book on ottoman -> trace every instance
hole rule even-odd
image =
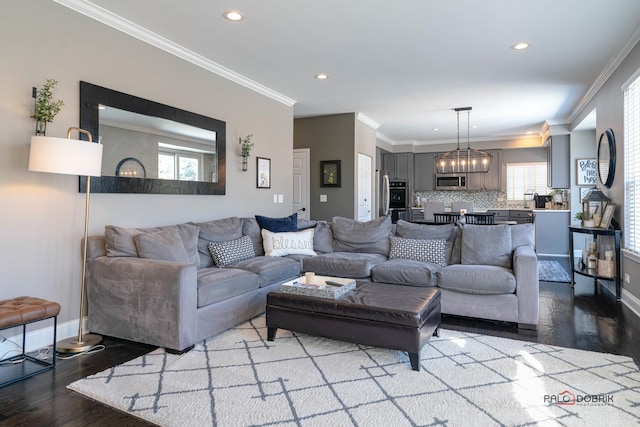
[[[356,282],[352,279],[338,278],[326,276],[315,276],[311,283],[307,284],[304,276],[281,285],[280,291],[286,293],[311,296],[329,299],[337,299],[355,288]]]

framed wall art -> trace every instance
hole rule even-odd
[[[615,209],[615,204],[611,203],[609,203],[606,207],[599,227],[602,228],[607,229],[610,227]]]
[[[333,160],[329,161],[320,161],[321,171],[321,187],[341,187],[341,160]]]
[[[268,158],[256,157],[257,165],[257,188],[271,188],[271,182],[270,177],[271,173],[270,168],[271,160]]]
[[[587,159],[576,159],[576,184],[579,186],[595,186],[597,182],[597,164],[596,159],[589,158]]]

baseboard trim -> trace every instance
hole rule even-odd
[[[53,337],[53,319],[47,319],[40,322],[34,323],[27,325],[26,341],[25,346],[27,352],[35,351],[39,349],[51,346]],[[20,354],[22,342],[22,326],[0,331],[0,335],[7,339],[7,340],[0,343],[0,358],[3,359],[13,355]],[[59,340],[78,335],[78,318],[64,323],[58,323],[57,328],[57,340]],[[84,330],[87,331],[87,317],[84,318]],[[43,328],[30,330],[30,327],[38,326],[43,325]],[[9,336],[5,335],[6,331],[15,335]]]
[[[537,253],[536,255],[539,257],[547,257],[564,258],[569,258],[569,255],[567,254],[551,254]]]
[[[623,287],[621,291],[621,302],[629,308],[634,314],[640,318],[640,299],[639,299]]]

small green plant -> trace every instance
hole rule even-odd
[[[34,114],[30,117],[35,119],[39,122],[47,122],[51,123],[56,115],[57,115],[64,104],[62,100],[52,101],[53,94],[52,91],[58,82],[54,79],[48,79],[41,89],[37,93]]]
[[[250,140],[253,136],[251,133],[244,138],[240,138],[241,149],[241,153],[242,157],[248,157],[252,148],[255,144]]]
[[[577,220],[578,220],[582,221],[583,219],[583,212],[580,212],[576,213],[574,218]]]

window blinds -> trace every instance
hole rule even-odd
[[[624,247],[633,252],[640,253],[640,221],[638,217],[640,213],[640,77],[634,80],[624,91],[624,186]]]
[[[547,162],[532,162],[530,163],[506,163],[507,183],[507,200],[512,201],[519,201],[523,200],[525,191],[530,190],[541,195],[548,194],[547,181]]]

